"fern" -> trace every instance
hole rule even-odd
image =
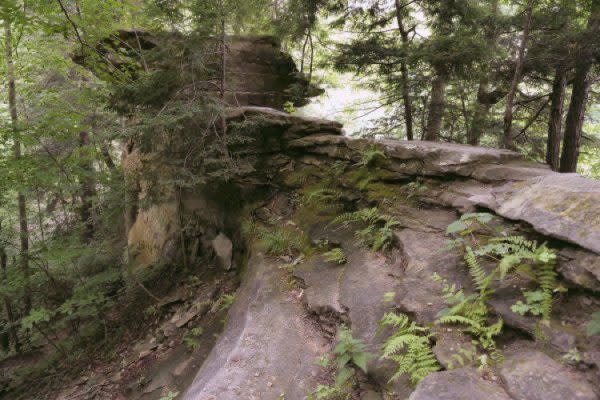
[[[403,374],[409,374],[411,382],[416,385],[418,383],[431,373],[439,370],[440,366],[431,349],[429,330],[418,325],[409,319],[407,315],[390,312],[384,315],[380,322],[380,330],[387,326],[394,328],[394,332],[386,341],[382,347],[382,353],[381,358],[391,360],[396,363],[396,373],[391,377],[390,381],[396,380]]]
[[[339,191],[331,189],[325,188],[317,188],[309,191],[305,196],[305,202],[308,204],[316,204],[333,203],[338,202],[342,194]]]
[[[361,160],[355,165],[362,167],[369,167],[374,166],[387,160],[387,156],[382,149],[377,146],[378,145],[373,145],[363,151],[361,155]]]
[[[365,245],[369,247],[374,251],[385,250],[389,245],[393,243],[394,238],[393,233],[393,227],[400,225],[400,222],[393,217],[379,212],[378,208],[366,208],[350,213],[346,213],[338,216],[330,223],[333,225],[341,225],[346,226],[354,222],[366,224],[365,228],[355,230],[355,236]]]

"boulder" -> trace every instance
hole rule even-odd
[[[475,369],[469,368],[464,368],[448,371],[438,372],[428,375],[422,382],[418,384],[414,392],[410,395],[409,400],[512,400],[499,384],[484,379]]]
[[[576,374],[543,353],[536,351],[525,352],[521,351],[506,355],[506,361],[501,365],[500,374],[511,396],[516,400],[599,400],[594,392],[592,387],[583,377]]]
[[[230,270],[232,266],[233,246],[232,242],[227,236],[220,232],[211,242],[213,249],[221,267],[226,270]]]

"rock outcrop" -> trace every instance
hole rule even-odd
[[[437,399],[486,399],[511,400],[547,398],[597,399],[600,394],[600,337],[588,337],[584,330],[592,314],[600,308],[600,183],[574,175],[559,175],[510,151],[435,142],[358,139],[343,136],[342,126],[334,122],[297,117],[268,106],[279,108],[291,81],[272,82],[271,72],[282,68],[288,76],[289,62],[264,62],[278,51],[273,43],[262,39],[254,43],[258,58],[248,53],[247,41],[239,41],[240,75],[246,71],[244,61],[266,74],[252,82],[240,81],[241,106],[228,108],[225,119],[231,129],[245,128],[246,135],[242,151],[234,144],[228,148],[243,164],[226,183],[208,182],[175,194],[162,203],[140,208],[128,234],[131,259],[141,266],[160,262],[187,263],[190,268],[203,268],[207,256],[221,266],[224,274],[239,273],[242,280],[224,332],[183,397],[187,400],[230,399],[294,400],[305,398],[320,386],[334,383],[335,368],[314,363],[334,348],[340,326],[346,325],[374,356],[369,359],[366,375],[354,367],[354,385],[349,390],[354,398],[430,400]],[[503,319],[505,328],[496,338],[498,354],[494,364],[486,358],[461,359],[459,367],[452,362],[459,349],[471,349],[471,335],[463,330],[434,323],[448,305],[441,282],[433,278],[435,273],[469,294],[476,290],[460,250],[447,248],[446,227],[464,213],[476,211],[492,213],[499,232],[520,234],[547,245],[557,253],[558,291],[568,292],[556,295],[551,316],[542,322],[538,316],[517,314],[511,308],[531,282],[524,276],[496,283],[489,304],[490,319]],[[405,374],[390,382],[395,370],[394,364],[377,356],[390,331],[379,329],[379,321],[387,311],[401,312],[431,331],[433,351],[442,371],[432,373],[414,387]],[[376,206],[392,223],[386,233],[387,249],[374,251],[359,240],[354,224],[332,225],[332,220],[343,213]],[[138,182],[140,199],[146,200],[147,184],[136,174],[146,155],[133,145],[126,155],[125,168],[131,181]],[[333,261],[323,253],[338,248],[345,257]],[[311,203],[315,192],[324,196],[318,204]],[[266,89],[258,96],[255,85]]]
[[[377,354],[386,336],[378,332],[378,323],[384,313],[392,308],[408,314],[420,325],[431,325],[446,306],[441,284],[431,278],[436,273],[469,292],[474,289],[459,252],[444,250],[448,238],[444,230],[463,212],[479,210],[496,213],[504,225],[549,242],[559,254],[557,268],[565,285],[574,289],[557,299],[551,320],[540,326],[538,317],[517,315],[510,308],[520,296],[520,289],[509,285],[499,288],[490,304],[494,314],[503,317],[508,330],[497,340],[507,360],[484,373],[471,366],[453,370],[449,361],[461,346],[469,348],[471,338],[457,330],[434,330],[436,356],[446,371],[431,374],[415,388],[405,378],[389,383],[394,367],[376,357],[369,361],[367,377],[360,378],[354,395],[391,399],[537,399],[555,395],[561,398],[597,399],[600,392],[598,348],[600,339],[585,336],[585,327],[592,313],[600,309],[598,270],[599,254],[600,209],[589,205],[600,199],[600,184],[576,175],[559,175],[538,164],[525,162],[516,152],[437,143],[355,139],[342,136],[338,125],[296,117],[267,109],[232,109],[231,115],[250,115],[266,123],[261,129],[269,134],[260,141],[273,151],[263,151],[263,165],[274,165],[277,170],[264,181],[273,187],[254,215],[271,224],[294,227],[312,243],[330,243],[343,249],[347,262],[335,265],[318,254],[295,260],[266,256],[262,248],[251,246],[252,258],[225,333],[184,398],[188,400],[218,398],[303,399],[310,385],[331,382],[332,371],[317,368],[308,361],[335,344],[336,329],[345,323],[355,337],[366,343],[368,351]],[[354,237],[351,227],[339,228],[323,222],[323,211],[315,210],[314,215],[296,214],[293,199],[311,182],[317,186],[329,178],[338,163],[346,163],[346,173],[335,178],[339,187],[356,193],[342,199],[351,208],[368,197],[366,204],[377,205],[395,218],[394,247],[381,255],[367,249]],[[365,153],[374,146],[387,157],[373,179],[380,193],[355,186],[350,177]],[[407,196],[405,190],[413,190],[415,181],[423,188]],[[575,353],[580,361],[564,361]],[[287,278],[279,276],[282,270],[292,272]],[[383,300],[388,293],[394,293],[393,299]],[[288,337],[280,343],[280,334]],[[296,285],[284,284],[291,279]]]

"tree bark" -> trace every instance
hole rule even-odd
[[[576,172],[582,134],[582,130],[591,81],[589,77],[589,73],[596,58],[600,52],[598,48],[598,41],[597,37],[600,33],[600,0],[593,0],[591,11],[586,32],[579,45],[580,47],[577,58],[571,100],[565,125],[564,140],[560,163],[560,171],[565,173]]]
[[[429,114],[425,136],[425,140],[434,141],[438,140],[440,135],[443,120],[443,116],[445,109],[445,97],[446,79],[444,75],[439,72],[434,78],[432,82],[431,97],[429,108]]]
[[[533,9],[533,4],[534,0],[528,0],[526,11],[526,15],[521,42],[519,46],[515,68],[510,90],[507,96],[506,105],[504,116],[504,127],[503,132],[502,145],[504,148],[513,149],[514,147],[512,133],[513,114],[514,102],[518,86],[522,78],[522,73],[525,56],[525,52],[529,38]]]
[[[4,295],[3,298],[4,307],[8,324],[8,333],[9,343],[12,344],[12,348],[17,352],[21,351],[20,350],[20,344],[17,332],[16,321],[12,307],[12,302],[8,295]],[[7,254],[3,245],[0,249],[0,271],[2,279],[5,283],[7,280]],[[1,231],[1,225],[0,228]]]
[[[8,85],[8,100],[12,129],[14,136],[14,141],[13,150],[15,159],[19,160],[22,155],[21,143],[18,137],[18,117],[16,99],[16,88],[14,66],[14,62],[12,52],[12,37],[11,22],[7,17],[4,22],[5,34],[5,57],[7,69],[6,74]],[[26,200],[24,193],[19,189],[17,196],[19,215],[20,241],[20,267],[24,277],[25,283],[24,306],[25,315],[31,310],[31,300],[29,262],[29,237]]]
[[[546,159],[546,163],[550,166],[552,170],[557,171],[559,167],[560,147],[561,140],[564,103],[567,81],[567,70],[562,67],[557,67],[555,73],[552,92],[550,98],[551,104],[548,128]]]
[[[408,65],[404,58],[400,63],[401,71],[401,75],[402,95],[404,107],[404,117],[407,140],[414,140],[413,125],[413,121],[412,102],[410,96],[410,86]],[[409,31],[407,31],[404,25],[402,15],[402,5],[400,4],[400,0],[395,0],[396,12],[396,16],[402,42],[404,51],[406,54],[408,51],[408,47],[410,43],[409,36]]]
[[[83,233],[82,237],[85,242],[89,242],[93,239],[94,233],[94,225],[92,217],[93,199],[96,194],[94,175],[92,160],[88,152],[90,145],[89,133],[83,130],[80,134],[80,141],[79,143],[81,151],[80,156],[80,168],[81,172],[80,177],[80,191],[81,195],[80,218],[83,225]]]

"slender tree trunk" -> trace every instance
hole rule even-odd
[[[3,299],[4,307],[8,324],[8,333],[9,341],[12,347],[16,352],[20,352],[20,344],[17,332],[16,321],[12,307],[12,303],[10,297],[4,294]],[[0,271],[2,279],[5,283],[7,280],[7,255],[4,246],[0,246]]]
[[[474,110],[471,124],[467,132],[467,143],[471,145],[479,145],[481,137],[485,129],[492,104],[488,97],[490,82],[492,75],[490,63],[485,63],[482,68],[477,95],[477,99]],[[498,0],[492,0],[490,7],[491,11],[490,21],[484,29],[487,44],[490,48],[495,44],[497,37],[496,21],[498,14]]]
[[[80,181],[81,189],[80,187],[81,195],[80,217],[84,228],[83,231],[83,237],[84,241],[89,242],[93,239],[94,233],[94,225],[92,217],[93,199],[96,193],[92,160],[88,152],[90,145],[89,133],[83,130],[80,134],[80,148],[82,151],[80,155],[80,166],[81,172]]]
[[[565,173],[576,172],[582,134],[582,130],[591,81],[589,74],[593,64],[600,51],[598,49],[598,41],[597,37],[600,33],[600,0],[593,0],[586,34],[579,44],[580,50],[577,59],[571,99],[565,125],[564,140],[560,163],[560,171]]]
[[[546,159],[546,163],[550,166],[552,170],[557,171],[559,167],[560,147],[561,140],[564,103],[567,81],[567,70],[562,67],[556,67],[555,75],[551,97],[551,105],[548,128]]]
[[[410,96],[410,86],[408,65],[404,58],[400,63],[401,69],[401,79],[402,93],[404,108],[404,115],[406,135],[408,140],[414,140],[413,125],[413,121],[412,102]],[[399,0],[395,0],[396,12],[396,16],[402,42],[404,51],[406,54],[410,43],[409,36],[409,31],[407,31],[404,25],[402,15],[402,6]]]
[[[438,140],[440,135],[443,120],[443,116],[445,109],[445,99],[446,79],[444,75],[439,72],[434,78],[432,82],[431,98],[429,108],[429,114],[425,136],[425,140],[434,141]]]
[[[506,105],[504,116],[504,125],[502,143],[503,148],[514,149],[512,131],[514,101],[518,86],[522,78],[522,73],[525,57],[525,52],[529,38],[533,9],[533,4],[534,0],[528,0],[526,14],[521,42],[518,49],[516,64],[510,90],[507,96]]]
[[[5,32],[5,57],[7,68],[6,75],[8,83],[8,98],[12,129],[15,137],[13,149],[15,160],[21,159],[21,143],[18,137],[18,119],[16,99],[16,88],[14,66],[12,51],[12,39],[11,22],[7,17],[4,22]],[[20,239],[20,265],[25,281],[24,308],[25,314],[28,314],[31,309],[31,294],[29,280],[30,275],[29,268],[29,238],[26,201],[24,193],[20,190],[17,195],[19,215]]]
[[[559,171],[565,173],[576,172],[582,134],[582,130],[591,81],[587,78],[592,65],[591,62],[577,64],[573,85],[571,100],[565,125],[564,141],[562,151]]]
[[[226,34],[225,13],[224,4],[223,0],[221,0],[220,4],[222,13],[221,18],[220,46],[221,60],[220,95],[223,107],[225,107],[226,99],[226,68],[227,64]],[[220,124],[221,122],[221,132],[226,135],[227,129],[227,125],[226,120],[225,111],[223,111],[221,117]]]

